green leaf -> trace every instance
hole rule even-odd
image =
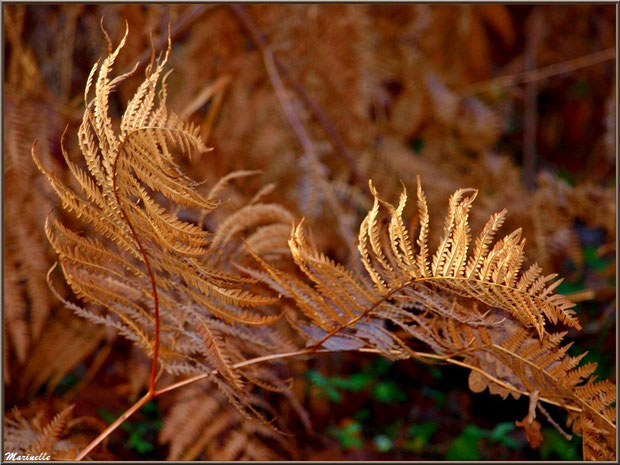
[[[385,435],[379,435],[374,438],[373,442],[377,451],[381,452],[385,452],[390,451],[393,447],[393,443],[391,439],[387,436]]]
[[[583,290],[584,286],[583,279],[581,279],[574,283],[564,280],[557,288],[557,293],[564,295],[569,294]]]
[[[141,408],[142,413],[152,416],[159,417],[160,415],[159,407],[155,401],[151,400]]]
[[[462,435],[452,441],[446,453],[445,460],[456,461],[476,461],[480,460],[480,455],[478,451],[478,440],[473,441]]]
[[[68,373],[64,375],[54,388],[54,394],[60,396],[64,394],[71,388],[79,382],[81,378],[77,374],[73,373]]]
[[[380,402],[387,403],[397,402],[406,400],[408,398],[403,391],[401,391],[396,383],[392,381],[383,381],[378,383],[373,390],[372,394],[374,399]]]
[[[510,448],[517,449],[520,447],[519,442],[513,438],[506,435],[515,429],[515,424],[512,422],[504,422],[499,424],[490,432],[489,439],[493,442],[498,442],[505,445]]]
[[[407,436],[411,438],[406,441],[403,446],[405,450],[409,450],[418,453],[420,453],[429,442],[433,434],[439,429],[439,425],[434,422],[427,422],[411,426],[407,431]]]
[[[319,372],[315,370],[310,370],[306,371],[305,376],[307,377],[311,384],[321,387],[324,387],[328,385],[328,382],[326,378]]]
[[[143,454],[154,450],[154,446],[149,442],[144,439],[139,431],[133,431],[130,435],[128,440],[127,445],[138,452],[138,453]]]
[[[558,431],[553,428],[544,428],[542,431],[543,441],[540,447],[540,455],[543,460],[552,459],[556,457],[566,461],[577,461],[581,460],[580,447],[580,440],[574,436],[571,441],[566,440]]]
[[[370,410],[366,409],[359,409],[353,416],[354,420],[362,422],[370,418],[371,415]]]
[[[111,412],[104,408],[98,408],[97,410],[102,419],[107,423],[112,423],[115,421],[117,417]]]
[[[375,359],[373,364],[370,368],[370,374],[375,376],[377,379],[383,375],[387,374],[387,373],[393,365],[395,363],[381,357]]]
[[[565,169],[560,169],[557,176],[571,186],[575,186],[576,184],[576,179],[574,174],[569,171]]]
[[[342,397],[338,390],[332,385],[331,378],[325,378],[322,374],[315,370],[308,370],[305,374],[311,384],[319,388],[319,397],[327,397],[330,401],[338,403],[342,402]]]
[[[362,448],[364,444],[361,435],[361,431],[362,429],[361,424],[356,421],[351,421],[345,426],[341,428],[333,426],[327,427],[327,433],[338,440],[343,448],[348,449],[357,449]]]
[[[597,247],[589,245],[584,247],[583,251],[585,263],[591,268],[597,271],[604,271],[609,265],[611,260],[606,260],[600,257],[597,252]]]
[[[423,437],[428,441],[435,432],[439,429],[439,425],[434,422],[426,422],[417,424],[410,427],[407,431],[407,437]]]
[[[516,425],[512,422],[502,422],[495,426],[495,427],[491,432],[491,439],[498,439],[505,435],[507,433],[514,430]]]
[[[438,380],[442,379],[443,373],[441,369],[436,366],[432,365],[428,365],[427,368],[433,378]]]
[[[447,398],[446,394],[439,390],[427,387],[423,387],[422,392],[424,395],[433,399],[438,407],[443,408],[447,402]]]
[[[342,400],[342,396],[339,391],[335,388],[331,386],[327,386],[324,390],[325,395],[326,395],[329,400],[336,403],[340,403]]]
[[[362,390],[367,387],[371,383],[372,379],[370,373],[356,373],[348,378],[338,377],[333,377],[329,379],[330,384],[336,387],[347,390],[357,392]]]
[[[452,441],[446,453],[446,460],[480,460],[479,447],[479,440],[490,436],[490,432],[479,428],[474,425],[468,425],[459,436]]]
[[[588,96],[591,92],[591,88],[589,82],[585,80],[579,80],[572,85],[569,89],[569,94],[570,98],[575,99]]]
[[[424,148],[425,144],[424,140],[420,138],[415,138],[417,139],[412,140],[410,146],[414,153],[419,154]]]

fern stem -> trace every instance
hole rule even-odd
[[[122,152],[124,145],[131,135],[131,132],[123,139],[118,149],[114,160],[112,173],[113,193],[117,202],[120,211],[123,218],[127,224],[138,246],[144,261],[150,279],[153,295],[155,326],[155,333],[153,347],[153,355],[149,388],[149,394],[152,395],[155,391],[155,384],[157,368],[159,341],[160,324],[159,311],[159,306],[156,282],[147,254],[128,216],[122,207],[116,184],[118,161]]]
[[[444,361],[473,370],[486,377],[495,383],[509,390],[522,395],[530,396],[532,393],[525,391],[523,391],[489,374],[483,370],[473,365],[451,358],[448,358]],[[540,397],[537,400],[560,407],[567,410],[580,413],[584,410],[581,408],[569,405],[548,398]]]
[[[381,299],[377,300],[374,304],[354,318],[348,321],[330,332],[311,348],[311,350],[316,351],[323,343],[336,334],[346,328],[356,323],[367,316],[381,304],[393,296],[397,292],[403,289],[417,280],[413,278],[398,286],[391,290],[385,295]]]
[[[322,165],[315,150],[309,134],[290,101],[286,96],[286,90],[275,64],[275,56],[270,48],[263,48],[262,50],[265,67],[277,97],[288,122],[297,137],[312,170],[319,181],[319,185],[323,192],[335,218],[345,242],[349,245],[351,257],[356,255],[355,239],[350,222],[343,209],[331,184],[327,178]]]
[[[104,430],[101,434],[85,447],[85,448],[76,458],[77,461],[84,459],[88,454],[104,440],[115,430],[136,412],[154,397],[153,392],[149,392],[127,410],[115,421]]]
[[[169,385],[164,388],[148,393],[132,406],[107,428],[80,453],[76,460],[81,460],[132,415],[152,399],[164,394],[219,374],[216,369]],[[454,354],[444,355],[422,352],[411,352],[410,355],[441,360],[476,371],[506,389],[529,397],[531,393],[521,390],[489,374],[477,367],[452,358]],[[326,349],[317,349],[313,346],[308,348],[296,351],[262,356],[236,363],[231,367],[236,369],[263,362],[319,353],[333,353],[334,351]],[[581,408],[564,404],[544,397],[539,397],[538,401],[558,406],[574,412],[583,412]],[[380,354],[379,350],[371,348],[354,349],[358,352]]]
[[[186,386],[215,375],[219,374],[217,369],[170,385],[162,389],[155,391],[150,390],[139,400],[126,411],[91,442],[85,448],[75,459],[79,461],[85,458],[89,453],[109,436],[114,431],[122,424],[147,403],[151,400],[161,395],[176,389]],[[278,354],[272,354],[243,361],[233,365],[232,368],[239,368],[266,361],[288,358],[296,356],[314,353],[310,348],[297,351]],[[321,350],[317,352],[331,352],[328,350]]]
[[[509,390],[529,397],[531,393],[524,391],[489,374],[477,367],[453,358],[454,354],[442,355],[424,352],[411,352],[410,355],[414,355],[421,358],[427,358],[441,360],[466,368],[471,369],[481,374],[497,384]],[[327,349],[315,349],[313,346],[306,349],[285,353],[267,355],[247,360],[231,365],[235,369],[263,362],[319,353],[329,353],[334,351]],[[207,378],[219,374],[217,370],[213,370],[172,384],[159,390],[155,391],[153,397],[157,397],[173,390],[190,385],[196,382]],[[545,397],[539,397],[538,401],[543,402],[576,412],[583,412],[582,408],[564,404]],[[353,349],[359,352],[381,354],[381,350],[370,348]],[[394,351],[400,355],[400,351]]]
[[[304,355],[308,355],[313,353],[320,352],[326,353],[332,351],[325,349],[316,351],[311,348],[285,353],[267,355],[243,361],[232,365],[232,368],[236,369],[262,362],[287,358]],[[154,396],[158,396],[165,393],[181,387],[187,386],[196,382],[218,374],[217,369],[209,372],[194,376],[194,377],[174,383],[162,389],[155,391]]]
[[[580,69],[608,61],[613,60],[616,55],[616,49],[612,47],[570,60],[556,63],[540,68],[527,71],[515,74],[501,76],[471,84],[464,92],[463,95],[473,95],[486,92],[492,89],[512,87],[545,79],[550,77],[574,72]]]

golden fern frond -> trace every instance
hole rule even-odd
[[[561,345],[566,333],[549,333],[544,330],[545,317],[554,323],[561,321],[572,327],[579,327],[570,303],[562,297],[552,293],[558,282],[547,285],[553,276],[542,277],[537,264],[522,273],[523,245],[519,229],[494,243],[493,238],[505,218],[505,210],[492,216],[468,253],[471,241],[468,225],[468,214],[476,194],[472,189],[460,189],[451,196],[443,234],[431,259],[429,252],[429,216],[423,191],[418,186],[419,228],[417,247],[413,245],[402,217],[407,197],[404,191],[396,208],[381,198],[370,185],[376,201],[360,228],[359,252],[371,282],[354,274],[321,254],[307,241],[301,223],[293,228],[289,242],[292,257],[299,268],[312,282],[312,286],[290,277],[254,254],[266,273],[248,272],[295,302],[310,322],[287,318],[311,346],[333,350],[351,350],[367,346],[391,358],[417,357],[445,360],[471,369],[469,384],[473,392],[482,392],[487,386],[492,394],[520,396],[524,394],[561,407],[579,416],[575,423],[588,425],[593,436],[604,443],[615,433],[614,383],[591,384],[595,365],[577,366],[583,356],[572,357],[567,354],[570,345]],[[427,344],[436,353],[427,355],[412,351],[406,339],[413,339]],[[389,222],[379,220],[382,206],[390,215]],[[387,321],[398,330],[388,329]]]
[[[204,319],[199,319],[199,332],[203,335],[205,346],[205,353],[208,359],[210,359],[223,377],[230,381],[234,387],[240,390],[244,388],[240,376],[232,367],[232,363],[224,351],[224,342],[220,334],[206,323]]]
[[[15,409],[9,417],[5,418],[5,425],[4,434],[5,446],[8,451],[34,456],[44,453],[48,454],[52,458],[58,458],[58,453],[67,449],[67,443],[63,444],[60,440],[68,420],[71,418],[74,405],[69,405],[55,416],[51,421],[44,426],[40,425],[40,417],[43,412],[39,412],[39,418],[29,421],[23,417],[21,412]]]
[[[577,366],[585,354],[575,357],[569,356],[567,352],[571,344],[561,345],[567,332],[551,334],[542,341],[532,335],[515,320],[509,320],[494,328],[481,328],[476,336],[478,349],[472,351],[464,357],[471,365],[482,369],[482,372],[496,374],[494,380],[473,369],[470,374],[469,383],[473,392],[480,392],[488,387],[490,392],[505,397],[510,393],[517,397],[522,393],[530,393],[537,391],[539,396],[567,409],[571,415],[578,414],[580,425],[586,418],[600,434],[599,443],[605,443],[610,435],[615,435],[615,384],[608,381],[594,382],[593,374],[597,365],[593,363]],[[573,422],[573,428],[576,433],[580,432]]]
[[[177,156],[191,157],[208,150],[201,138],[199,128],[183,121],[166,107],[166,76],[162,74],[172,47],[147,67],[145,79],[128,102],[117,128],[109,113],[110,93],[133,72],[112,78],[114,63],[127,38],[127,30],[119,45],[92,68],[85,87],[86,108],[77,135],[83,161],[73,161],[61,139],[62,154],[80,191],[74,190],[47,167],[35,143],[32,149],[33,159],[60,199],[64,210],[91,228],[80,234],[66,226],[52,213],[46,221],[46,234],[58,256],[58,262],[66,280],[76,296],[86,303],[85,308],[61,299],[73,311],[95,323],[109,326],[136,344],[148,355],[158,354],[157,361],[171,374],[197,374],[217,370],[224,379],[216,381],[234,404],[252,414],[252,407],[244,400],[245,390],[241,372],[232,366],[256,353],[258,344],[268,347],[275,337],[268,330],[241,341],[244,324],[261,330],[280,318],[266,307],[277,299],[256,294],[251,287],[256,280],[233,273],[231,267],[235,254],[243,248],[240,243],[231,246],[241,231],[292,223],[292,217],[283,207],[271,204],[248,205],[210,232],[203,228],[202,219],[221,203],[213,199],[230,179],[253,173],[236,173],[224,179],[206,196],[198,191],[199,183],[183,174],[176,160]]]
[[[26,316],[26,306],[21,294],[21,289],[17,273],[9,271],[17,268],[11,253],[5,257],[3,276],[5,276],[4,284],[5,312],[4,325],[5,335],[9,336],[13,348],[19,362],[24,363],[27,357],[30,343],[30,338]]]
[[[224,245],[230,243],[232,237],[237,234],[247,229],[267,225],[276,225],[280,224],[290,226],[293,222],[293,216],[285,209],[281,206],[276,204],[253,204],[242,208],[229,216],[219,225],[218,230],[214,236],[211,247],[215,257],[219,258],[223,252]]]

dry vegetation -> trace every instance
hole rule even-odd
[[[49,453],[55,459],[149,460],[392,459],[557,459],[576,446],[587,461],[616,458],[615,309],[615,18],[612,6],[390,5],[101,5],[26,6],[4,5],[5,50],[4,137],[4,308],[5,450],[25,454]]]

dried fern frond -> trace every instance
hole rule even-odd
[[[291,437],[277,433],[267,426],[248,421],[229,405],[224,394],[214,385],[210,383],[203,386],[193,386],[175,396],[173,404],[165,418],[159,441],[170,444],[168,460],[194,460],[198,459],[223,461],[242,460],[279,460],[294,457],[294,449]],[[254,395],[253,400],[258,406],[267,402]]]
[[[49,458],[56,459],[67,458],[67,454],[73,449],[74,454],[76,446],[69,441],[62,438],[67,423],[71,418],[74,405],[70,405],[60,412],[48,423],[44,426],[40,424],[40,418],[35,418],[30,421],[26,420],[18,410],[14,410],[11,415],[5,418],[4,441],[6,450],[21,455],[37,456],[42,453],[49,454]]]
[[[358,251],[371,281],[358,276],[321,254],[307,241],[301,223],[293,228],[289,244],[295,263],[311,281],[311,285],[283,273],[255,254],[267,274],[251,273],[296,302],[307,321],[288,319],[311,346],[335,350],[353,350],[367,346],[391,358],[430,357],[448,361],[471,369],[470,386],[477,393],[489,387],[490,392],[504,396],[537,393],[541,401],[561,406],[577,417],[573,424],[585,425],[591,437],[588,441],[606,445],[615,433],[615,417],[613,383],[592,384],[595,365],[577,366],[582,357],[567,356],[568,345],[560,345],[566,333],[550,333],[545,330],[546,321],[580,329],[571,303],[553,292],[559,281],[550,284],[554,276],[542,276],[537,264],[522,272],[524,242],[518,230],[494,242],[494,237],[504,221],[505,210],[491,217],[472,245],[467,218],[477,191],[470,189],[460,189],[451,196],[443,233],[434,255],[429,251],[430,219],[424,193],[418,185],[419,228],[415,247],[402,217],[407,197],[404,190],[396,207],[381,199],[371,185],[375,203],[360,227]],[[436,355],[419,353],[412,350],[409,340],[421,342],[430,347]],[[390,214],[385,221],[379,216],[383,210]],[[603,449],[608,458],[615,449]]]
[[[38,135],[42,137],[41,156],[49,163],[52,159],[50,148],[51,141],[61,129],[60,125],[62,109],[54,110],[51,102],[27,100],[9,96],[5,102],[4,146],[5,226],[4,242],[5,258],[4,264],[6,324],[10,343],[6,348],[14,354],[20,364],[24,363],[33,342],[40,337],[49,314],[56,303],[47,287],[44,276],[52,261],[42,229],[43,219],[52,207],[53,199],[49,188],[32,163],[29,155],[32,138]]]
[[[569,410],[569,424],[575,433],[583,434],[584,460],[615,456],[615,384],[607,380],[595,383],[596,363],[588,363],[579,365],[586,353],[574,357],[567,354],[572,343],[562,345],[567,332],[550,334],[542,341],[534,337],[515,320],[507,320],[497,327],[480,329],[475,335],[476,340],[472,345],[480,348],[470,351],[462,359],[475,367],[470,374],[469,385],[472,391],[480,392],[488,387],[490,392],[506,398],[509,393],[516,397],[523,393],[537,392],[538,397]],[[493,374],[496,380],[483,375],[478,369]],[[593,454],[592,449],[600,449],[600,454]]]
[[[28,364],[24,369],[20,381],[23,392],[31,395],[39,390],[41,386],[46,385],[47,392],[51,392],[63,377],[95,351],[105,337],[105,332],[103,328],[86,323],[71,316],[63,319],[59,316],[47,325],[43,334],[30,354]]]
[[[4,416],[4,452],[12,452],[19,456],[30,457],[22,460],[40,460],[45,456],[52,460],[75,460],[78,451],[84,447],[93,437],[107,426],[100,420],[94,417],[86,416],[75,416],[74,405],[67,405],[62,401],[57,407],[55,399],[51,409],[48,398],[47,402],[35,401],[28,406],[21,409],[14,408]],[[111,460],[111,454],[105,450],[99,450],[91,457],[95,460]],[[31,457],[40,457],[35,459]]]
[[[60,199],[64,210],[91,228],[85,235],[66,226],[54,212],[48,216],[45,229],[49,240],[57,253],[60,266],[75,295],[88,305],[84,307],[62,300],[78,314],[96,323],[109,326],[155,357],[164,369],[171,375],[207,373],[216,369],[224,379],[217,381],[233,403],[258,417],[258,413],[244,399],[243,373],[232,366],[255,352],[257,344],[268,347],[277,338],[265,327],[281,317],[265,307],[276,299],[255,294],[250,287],[256,281],[233,273],[230,268],[235,248],[228,247],[238,232],[251,226],[290,223],[291,217],[282,207],[271,205],[250,205],[241,210],[243,221],[222,222],[214,234],[202,228],[202,218],[217,207],[220,202],[200,193],[199,184],[181,171],[175,156],[189,157],[208,150],[199,134],[199,128],[183,121],[166,107],[166,76],[161,77],[171,48],[146,68],[146,78],[129,101],[117,129],[110,115],[110,93],[132,73],[111,78],[112,67],[126,40],[127,31],[118,47],[92,68],[84,94],[86,105],[78,136],[83,162],[74,162],[61,141],[62,153],[73,177],[82,190],[80,194],[63,182],[42,162],[35,142],[31,154]],[[256,326],[257,332],[245,341],[243,325]],[[222,184],[213,189],[214,196]]]
[[[545,336],[545,321],[560,322],[570,327],[580,328],[572,308],[575,304],[551,292],[562,280],[548,284],[556,275],[541,276],[539,267],[535,264],[522,273],[524,243],[518,230],[495,242],[493,238],[503,222],[506,210],[493,215],[475,241],[470,253],[471,241],[468,223],[468,214],[476,194],[474,190],[460,189],[450,198],[449,209],[439,246],[431,258],[428,245],[430,220],[424,192],[418,186],[419,232],[415,247],[402,217],[407,198],[404,190],[397,208],[381,199],[371,185],[375,203],[360,227],[358,248],[364,265],[373,283],[372,287],[359,282],[351,273],[314,250],[306,240],[301,224],[295,227],[289,243],[293,258],[302,271],[313,281],[320,295],[304,289],[295,282],[287,283],[275,270],[267,267],[273,277],[299,301],[305,302],[311,294],[315,300],[312,307],[314,323],[328,331],[351,318],[370,315],[368,309],[389,308],[388,299],[398,300],[400,294],[411,298],[433,289],[445,291],[476,300],[485,305],[501,308],[527,326],[534,328],[541,339]],[[390,213],[389,226],[380,228],[378,218],[381,206]]]

